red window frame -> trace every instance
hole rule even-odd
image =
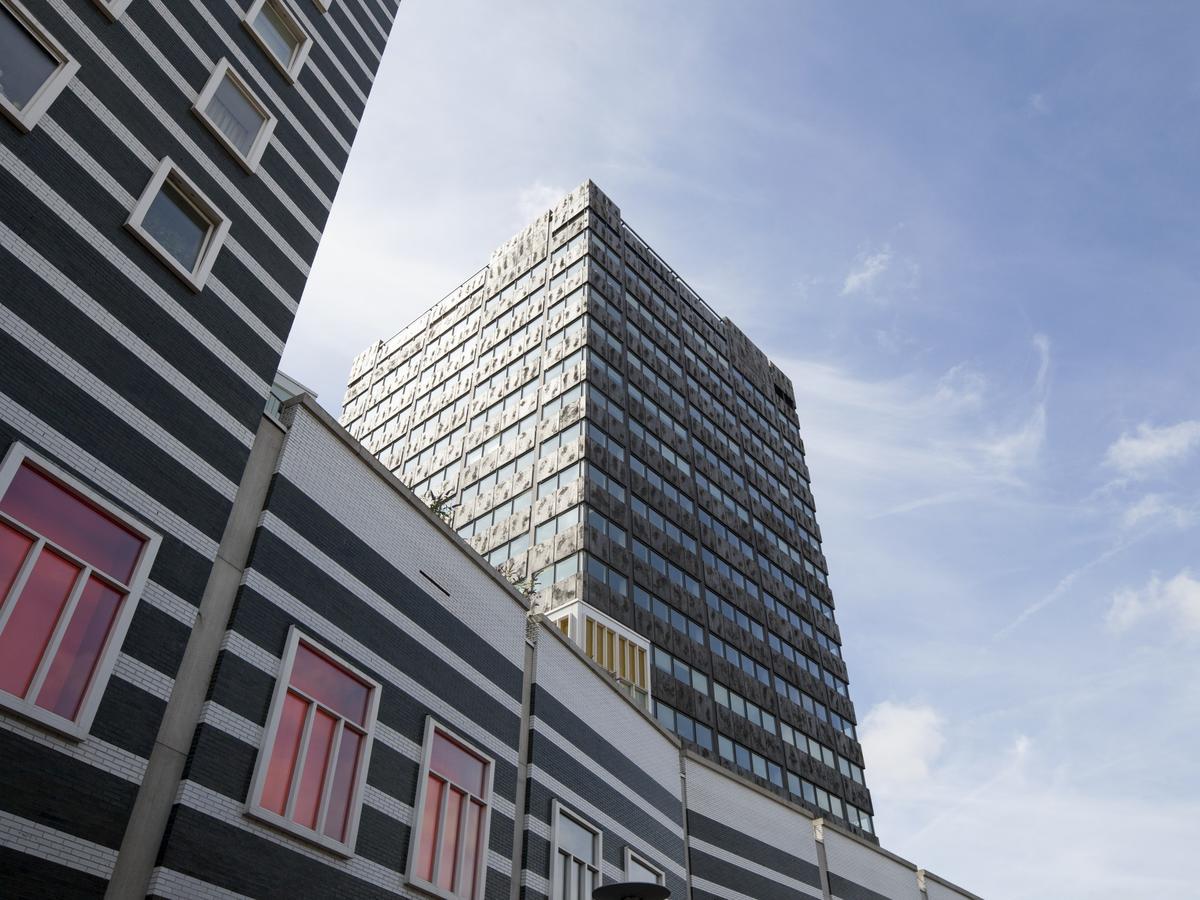
[[[245,812],[302,838],[345,856],[353,856],[379,700],[380,684],[294,627],[290,629]]]
[[[18,443],[11,447],[0,465],[0,705],[78,741],[89,731],[162,538],[55,465]]]

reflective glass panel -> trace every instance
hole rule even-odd
[[[233,145],[244,155],[249,154],[255,140],[266,120],[228,74],[222,80],[205,110],[206,114]]]
[[[0,94],[19,109],[23,108],[38,92],[60,64],[46,50],[13,15],[6,7],[0,5]]]
[[[142,228],[188,271],[195,269],[208,234],[212,228],[212,223],[186,199],[180,189],[168,179],[150,205],[142,221]]]

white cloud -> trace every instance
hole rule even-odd
[[[886,245],[876,253],[860,253],[851,271],[846,275],[841,292],[843,296],[865,293],[870,293],[879,279],[887,270],[892,260],[892,250]]]
[[[872,785],[890,789],[927,779],[946,741],[942,732],[943,718],[935,709],[926,705],[906,705],[885,701],[872,708],[864,717],[858,730],[867,766],[870,770]]]
[[[516,228],[521,228],[527,225],[558,202],[568,193],[570,189],[546,184],[539,180],[533,184],[520,189],[516,202]]]
[[[1053,111],[1049,101],[1043,93],[1038,92],[1029,96],[1027,103],[1028,109],[1033,113],[1037,115],[1048,115]]]
[[[1162,581],[1157,575],[1153,576],[1145,586],[1139,589],[1124,589],[1114,594],[1105,617],[1106,626],[1115,633],[1121,633],[1129,630],[1148,618],[1166,618],[1180,631],[1186,634],[1200,635],[1200,581],[1192,577],[1190,571],[1185,569],[1168,581]]]
[[[1133,433],[1126,432],[1108,448],[1105,459],[1107,464],[1129,477],[1143,478],[1185,458],[1200,447],[1200,420],[1186,420],[1170,426],[1156,427],[1142,422]]]
[[[1196,520],[1196,510],[1177,505],[1161,494],[1152,493],[1144,496],[1126,509],[1122,516],[1122,522],[1125,528],[1146,527],[1163,524],[1182,529],[1189,527]]]

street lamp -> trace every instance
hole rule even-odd
[[[593,900],[669,900],[671,893],[666,887],[657,884],[641,882],[611,883],[595,889],[592,895]]]

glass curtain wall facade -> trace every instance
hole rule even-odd
[[[393,338],[366,349],[352,366],[341,422],[354,436],[437,510],[479,551],[548,611],[580,599],[650,639],[653,712],[660,722],[712,758],[763,786],[875,838],[837,620],[790,382],[730,320],[719,316],[623,221],[616,205],[589,181],[492,254],[489,264]]]

